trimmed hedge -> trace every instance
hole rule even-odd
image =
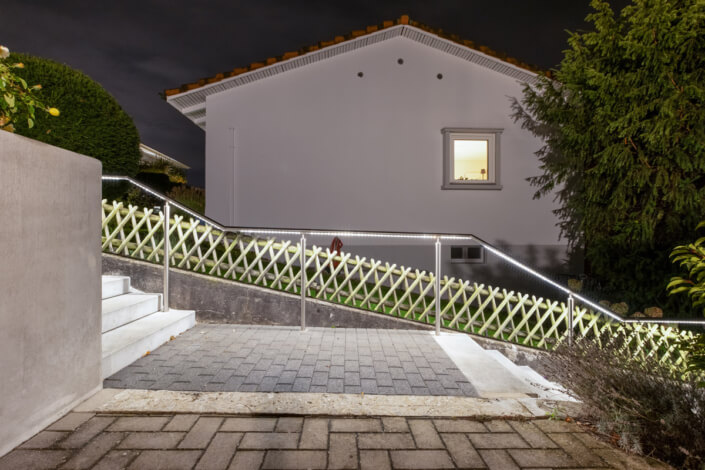
[[[11,63],[23,63],[25,67],[21,69],[13,69],[17,75],[25,79],[29,85],[40,84],[43,88],[36,93],[49,106],[57,107],[62,115],[58,117],[42,116],[43,111],[38,112],[35,126],[30,129],[25,122],[16,123],[15,133],[62,148],[99,159],[103,165],[103,173],[134,176],[139,168],[140,153],[139,148],[140,138],[136,127],[131,117],[125,113],[116,100],[103,87],[83,73],[55,61],[19,53],[12,53],[9,59]]]

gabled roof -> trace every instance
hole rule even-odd
[[[205,102],[208,95],[214,94],[322,60],[395,37],[402,36],[509,76],[524,82],[536,83],[538,74],[550,75],[550,73],[488,48],[432,28],[412,20],[408,16],[404,15],[395,21],[386,21],[379,25],[369,26],[364,30],[353,31],[346,36],[336,36],[333,40],[320,42],[316,45],[290,52],[226,72],[172,89],[165,90],[163,94],[168,102],[196,124],[203,128],[205,124]]]

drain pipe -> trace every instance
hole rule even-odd
[[[306,330],[306,289],[307,279],[305,267],[306,263],[306,258],[305,254],[306,250],[306,237],[302,232],[300,243],[301,251],[300,255],[301,277],[301,330],[304,331]]]

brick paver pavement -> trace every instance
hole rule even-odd
[[[122,388],[184,391],[357,393],[395,395],[428,395],[477,396],[477,391],[427,331],[403,330],[308,328],[305,332],[293,327],[200,324],[105,380],[105,388]]]
[[[0,470],[65,469],[150,469],[190,470],[227,469],[426,469],[459,468],[501,470],[533,468],[610,469],[669,468],[659,463],[628,455],[596,439],[575,424],[548,420],[518,421],[497,420],[484,422],[468,419],[383,417],[379,418],[302,417],[276,416],[258,417],[172,414],[155,416],[70,413],[0,459]]]

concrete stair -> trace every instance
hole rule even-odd
[[[564,401],[575,401],[562,386],[549,381],[528,366],[518,366],[497,350],[485,350],[467,334],[442,332],[440,336],[434,336],[437,342],[476,388],[480,397],[489,398],[524,398],[528,397]]]
[[[195,312],[171,309],[165,312],[161,312],[162,302],[162,294],[146,294],[131,288],[129,277],[119,276],[102,276],[102,377],[107,378],[167,341],[172,337],[180,334],[195,325]]]

